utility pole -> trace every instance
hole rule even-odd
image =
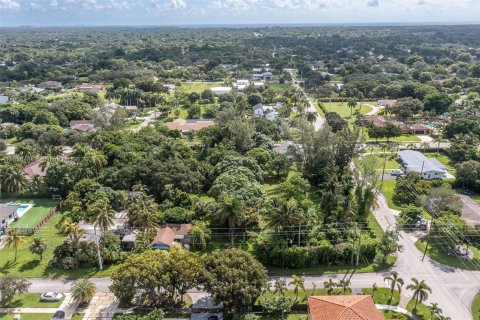
[[[99,236],[97,236],[96,227],[95,230],[95,244],[96,246],[98,259],[99,267],[100,270],[103,270],[103,264],[100,249],[99,240]]]

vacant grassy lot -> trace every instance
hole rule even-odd
[[[340,102],[336,103],[331,103],[325,102],[327,103],[323,103],[323,104],[328,111],[329,112],[335,112],[339,114],[340,116],[345,118],[347,117],[354,116],[356,110],[359,110],[361,115],[363,115],[367,113],[372,110],[372,108],[364,104],[361,105],[358,103],[356,108],[352,109],[352,110],[348,107],[347,102],[342,103]]]
[[[31,203],[35,205],[25,213],[18,221],[14,222],[10,225],[11,227],[24,228],[32,228],[36,226],[58,203],[58,201],[54,201],[50,199],[23,199],[1,199],[0,203],[5,203],[14,202],[16,203],[29,204]]]
[[[400,168],[400,164],[397,160],[398,158],[396,153],[387,153],[386,156],[386,160],[385,169],[388,170],[396,169]],[[383,154],[375,154],[374,157],[375,157],[378,164],[377,167],[378,170],[383,170],[384,158]]]
[[[388,202],[388,206],[392,209],[399,210],[401,210],[401,206],[393,201],[394,190],[396,182],[396,180],[384,180],[382,190],[381,189],[382,192],[385,196]]]
[[[100,272],[97,267],[81,268],[73,270],[66,270],[48,267],[48,262],[52,259],[54,249],[66,239],[66,236],[59,233],[56,226],[62,217],[62,213],[57,213],[36,233],[32,236],[29,235],[27,243],[21,246],[18,251],[17,262],[14,261],[14,251],[11,247],[7,247],[0,250],[0,275],[9,273],[28,278],[39,277],[47,277],[56,278],[58,277],[73,278],[97,276],[109,276],[114,268],[113,266],[107,266]],[[32,254],[29,249],[29,243],[33,237],[42,237],[47,243],[47,248],[41,261],[37,255]]]
[[[41,293],[25,293],[20,295],[15,296],[12,302],[4,307],[27,308],[57,308],[61,305],[63,298],[57,302],[40,302]]]
[[[52,318],[53,314],[43,313],[22,313],[21,316],[21,320],[49,320]],[[3,313],[2,315],[0,312],[0,320],[12,320],[14,316],[14,314],[7,314]]]
[[[474,260],[461,260],[456,256],[452,256],[448,255],[442,250],[441,245],[434,240],[433,239],[430,243],[426,253],[426,255],[432,259],[445,265],[466,270],[480,270],[477,266],[479,265],[480,261],[480,251],[472,246],[469,247],[469,250],[473,252],[474,256]],[[426,238],[422,238],[415,243],[416,247],[422,252],[424,252],[427,244]]]

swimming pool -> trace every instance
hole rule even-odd
[[[33,207],[33,204],[22,204],[11,202],[13,203],[7,203],[7,205],[12,206],[16,206],[17,208],[17,216],[18,218],[22,217],[25,213]]]

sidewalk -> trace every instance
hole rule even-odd
[[[113,293],[106,293],[98,292],[93,297],[85,311],[85,316],[84,314],[83,320],[97,319],[112,319],[115,313],[118,313],[118,306],[119,302]]]

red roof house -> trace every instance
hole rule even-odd
[[[88,132],[95,129],[95,125],[94,125],[93,121],[89,120],[71,120],[69,124],[71,129],[86,133],[87,132]]]
[[[312,296],[308,297],[309,320],[384,320],[385,318],[382,313],[376,307],[371,296],[369,295],[359,295],[341,296]]]

